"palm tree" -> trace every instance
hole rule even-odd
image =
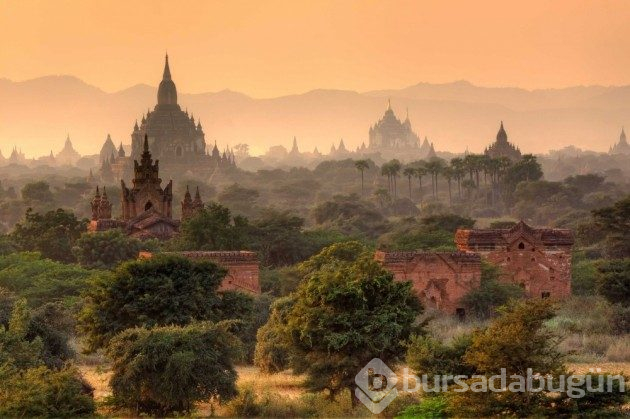
[[[392,191],[392,181],[391,177],[392,175],[391,166],[389,162],[388,163],[384,163],[381,167],[381,175],[383,176],[387,176],[388,183],[387,186],[387,190],[390,195],[391,195]]]
[[[477,156],[473,154],[468,154],[470,155],[466,155],[463,161],[465,169],[469,174],[469,180],[473,181],[473,176],[477,167],[478,161],[478,160]]]
[[[391,200],[390,195],[388,191],[383,188],[378,188],[374,193],[374,194],[378,201],[381,208],[383,208],[385,202],[387,202]]]
[[[412,200],[412,191],[411,180],[414,175],[415,177],[415,173],[416,169],[410,166],[404,168],[403,173],[408,179],[409,191],[409,199]]]
[[[476,188],[476,185],[474,181],[470,179],[469,179],[462,181],[462,185],[467,192],[467,196],[469,205],[469,209],[468,213],[470,214],[471,213],[472,205],[472,190]]]
[[[362,198],[364,195],[364,171],[369,168],[369,164],[368,160],[358,160],[354,162],[355,167],[361,172],[361,182]]]
[[[396,179],[402,167],[402,166],[399,160],[395,159],[393,159],[387,164],[389,164],[391,176],[393,180],[393,184],[394,198],[395,200],[397,197],[397,184]]]
[[[447,181],[448,186],[449,204],[452,208],[452,203],[451,184],[452,180],[455,176],[455,170],[450,166],[445,166],[442,170],[442,175]]]
[[[423,192],[422,179],[427,173],[427,171],[424,165],[423,161],[421,166],[415,168],[415,176],[418,178],[420,191],[420,203],[422,203],[423,199]]]
[[[458,196],[461,201],[461,182],[464,176],[465,172],[465,166],[463,158],[452,158],[451,161],[451,168],[453,169],[455,180],[456,178],[458,189]]]
[[[489,157],[485,163],[485,169],[490,176],[491,184],[491,194],[492,204],[494,205],[496,201],[495,195],[497,186],[498,173],[500,168],[501,162],[498,158],[491,158]]]
[[[490,174],[491,170],[492,163],[491,162],[492,158],[489,156],[485,154],[481,155],[480,156],[480,168],[483,172],[484,176],[484,185],[487,185],[487,175]]]
[[[426,164],[426,169],[432,176],[432,188],[433,196],[437,201],[438,197],[438,176],[444,168],[444,164],[443,160],[435,158],[437,159],[433,159]]]

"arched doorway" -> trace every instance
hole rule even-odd
[[[183,150],[181,146],[177,146],[176,151],[176,155],[177,157],[181,157],[183,153]]]
[[[144,210],[146,211],[152,208],[153,206],[152,202],[150,201],[148,201],[145,205]]]

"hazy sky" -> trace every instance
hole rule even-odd
[[[266,97],[302,92],[315,88],[335,88],[359,90],[402,87],[420,82],[445,82],[462,79],[486,86],[555,87],[582,84],[630,84],[630,1],[587,1],[370,1],[366,0],[308,1],[115,1],[73,0],[61,1],[1,0],[0,5],[0,77],[22,80],[53,74],[72,74],[107,91],[115,91],[138,83],[157,84],[156,68],[162,67],[164,51],[168,49],[179,91],[192,93],[232,89],[257,97]]]

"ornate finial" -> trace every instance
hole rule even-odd
[[[163,75],[163,79],[166,80],[170,80],[171,78],[170,68],[169,67],[168,55],[166,52],[165,59],[165,65]]]
[[[391,100],[392,99],[388,98],[388,105],[387,109],[390,110],[391,110]]]
[[[143,151],[148,153],[149,151],[148,136],[146,133],[145,135],[143,147]]]

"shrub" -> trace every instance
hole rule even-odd
[[[61,417],[92,416],[95,412],[95,404],[92,395],[92,389],[81,377],[75,368],[66,368],[56,371],[43,366],[35,367],[20,371],[3,365],[0,370],[0,417],[30,417],[34,416]]]
[[[81,378],[77,371],[71,367],[55,370],[43,365],[46,360],[46,346],[40,336],[29,336],[32,323],[31,313],[23,299],[14,302],[7,328],[0,324],[0,416],[22,417],[27,416],[48,416],[52,417],[86,415],[94,413],[94,403],[91,393],[91,389]]]
[[[610,260],[599,265],[598,268],[600,274],[597,285],[598,293],[606,298],[610,302],[614,304],[619,303],[627,306],[630,305],[630,258],[624,259]]]
[[[486,329],[474,332],[471,345],[463,357],[464,362],[472,366],[478,374],[489,376],[501,373],[503,368],[508,377],[514,374],[522,374],[529,368],[542,375],[550,374],[555,375],[563,373],[562,354],[558,351],[559,338],[545,327],[545,322],[554,316],[554,306],[547,300],[525,300],[515,302],[501,309],[500,314]],[[550,405],[550,399],[545,391],[537,392],[527,390],[521,393],[515,392],[498,393],[490,392],[449,392],[449,410],[457,417],[506,415],[525,416],[534,415]],[[474,377],[468,384],[473,385]]]
[[[471,366],[466,364],[462,358],[470,346],[472,342],[470,335],[462,335],[456,338],[449,344],[444,344],[430,337],[415,335],[411,340],[407,348],[406,362],[411,369],[418,375],[427,374],[430,378],[434,375],[471,375],[476,371]]]
[[[596,284],[598,273],[596,262],[589,260],[580,260],[575,262],[572,264],[571,281],[571,289],[573,295],[594,295],[596,292]]]
[[[522,298],[524,294],[523,290],[515,284],[507,284],[499,282],[499,268],[487,262],[482,262],[481,273],[480,287],[473,289],[463,296],[461,302],[472,315],[480,319],[486,319],[492,317],[498,307],[505,305],[509,301],[515,299]]]
[[[611,324],[611,328],[613,333],[621,335],[630,333],[630,307],[619,304],[614,304],[612,307]]]
[[[233,360],[239,344],[238,339],[228,331],[225,324],[199,323],[183,327],[175,326],[157,327],[150,330],[142,328],[128,329],[113,338],[107,349],[107,353],[112,359],[112,377],[110,383],[117,406],[134,409],[137,414],[142,413],[154,414],[162,416],[180,412],[190,413],[196,402],[214,397],[227,401],[236,395],[235,381],[237,376],[233,364]]]
[[[275,300],[271,307],[271,312],[269,318],[265,324],[257,330],[256,343],[254,358],[254,363],[263,373],[277,373],[287,368],[289,364],[289,343],[286,338],[286,318],[288,311],[292,308],[293,301],[290,297],[286,297]]]
[[[396,417],[401,419],[412,418],[443,418],[447,416],[447,402],[444,396],[440,395],[435,395],[437,396],[426,397],[418,404],[412,405],[400,412]]]

